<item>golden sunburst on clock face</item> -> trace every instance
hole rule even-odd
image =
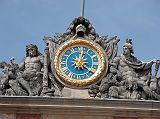
[[[55,55],[54,61],[54,65],[56,73],[57,76],[60,81],[61,82],[66,85],[70,87],[79,88],[79,87],[84,88],[99,80],[103,75],[105,71],[106,67],[107,69],[106,64],[105,55],[102,48],[97,44],[90,40],[81,38],[76,38],[78,39],[73,39],[66,42],[60,46]]]

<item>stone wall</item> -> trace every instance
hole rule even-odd
[[[38,97],[0,97],[0,119],[159,119],[160,117],[160,102],[158,101],[146,101],[126,100],[106,100],[90,99],[60,98]]]

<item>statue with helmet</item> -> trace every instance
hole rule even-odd
[[[91,86],[91,88],[96,87],[97,87],[97,92],[96,96],[102,98],[108,98],[127,99],[131,99],[146,100],[150,99],[155,100],[160,100],[159,82],[160,82],[156,76],[157,74],[153,76],[151,73],[151,69],[153,64],[156,63],[156,66],[160,64],[158,60],[153,60],[147,63],[144,63],[139,60],[135,57],[133,55],[134,53],[133,48],[132,39],[126,39],[126,42],[123,47],[123,52],[122,56],[116,56],[113,60],[109,65],[109,70],[107,76],[102,79],[100,84]],[[92,96],[92,90],[89,90],[89,92]],[[157,73],[157,67],[155,72]]]

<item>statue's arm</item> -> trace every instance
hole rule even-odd
[[[110,73],[111,73],[118,76],[119,81],[122,77],[121,73],[118,68],[120,59],[120,57],[116,57],[114,58],[112,63],[110,63]]]
[[[110,66],[110,72],[114,74],[117,74],[119,62],[120,58],[118,57],[116,57],[112,60],[114,61],[109,64]]]
[[[40,56],[39,56],[41,67],[41,71],[45,70],[44,69],[44,56],[42,55]]]
[[[19,65],[19,70],[22,71],[25,69],[25,59],[23,59],[21,63]]]

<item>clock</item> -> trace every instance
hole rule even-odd
[[[103,77],[107,70],[107,58],[105,58],[105,54],[103,48],[102,50],[101,46],[94,42],[88,39],[80,38],[75,38],[77,39],[72,39],[67,41],[61,45],[59,47],[55,54],[54,59],[54,66],[55,74],[58,80],[63,84],[69,87],[74,88],[86,88],[90,85],[97,82],[98,81]]]

